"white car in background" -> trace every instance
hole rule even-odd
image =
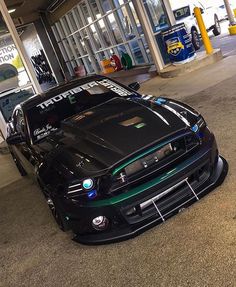
[[[186,28],[188,32],[192,35],[192,41],[193,45],[196,50],[200,49],[201,45],[200,37],[200,33],[194,13],[194,8],[198,6],[201,10],[203,18],[207,31],[212,31],[215,36],[221,35],[221,30],[219,14],[219,6],[215,5],[211,1],[183,0],[171,0],[170,2],[177,24],[181,23],[185,23]]]

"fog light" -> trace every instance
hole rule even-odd
[[[104,216],[99,216],[97,217],[92,220],[92,224],[93,228],[99,231],[105,230],[108,226],[109,220]]]
[[[137,209],[136,211],[136,207],[132,207],[131,209],[127,210],[126,215],[129,216],[130,216],[136,213]]]

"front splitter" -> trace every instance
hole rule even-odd
[[[129,239],[133,238],[151,228],[163,222],[163,221],[159,216],[158,218],[146,220],[140,224],[136,225],[128,225],[119,229],[112,230],[108,233],[101,233],[81,235],[75,235],[73,240],[82,244],[89,245],[97,245],[106,244],[123,241]],[[228,172],[228,163],[224,158],[220,156],[214,173],[204,186],[197,194],[198,198],[201,198],[208,193],[223,183],[226,176]],[[171,212],[168,216],[168,218],[172,217],[184,208],[186,208],[192,204],[197,201],[196,196],[193,196],[191,199],[183,203],[173,210]]]

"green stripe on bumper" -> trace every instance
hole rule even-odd
[[[161,176],[154,179],[133,189],[126,193],[124,193],[109,199],[95,201],[93,202],[89,202],[89,207],[100,207],[114,205],[128,199],[141,193],[148,189],[153,187],[158,184],[171,177],[182,170],[188,165],[192,163],[195,159],[190,159],[185,161],[174,169],[166,173]]]
[[[130,164],[141,158],[162,147],[169,143],[171,141],[168,141],[164,142],[160,143],[162,144],[157,145],[150,149],[135,157],[123,164],[117,168],[112,172],[112,175],[115,175],[116,174],[121,170]]]

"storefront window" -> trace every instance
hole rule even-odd
[[[71,34],[71,31],[68,24],[66,17],[62,17],[61,22],[62,27],[64,31],[64,34],[67,36]]]
[[[155,37],[161,53],[164,63],[167,64],[170,62],[169,57],[166,50],[166,46],[163,40],[161,32],[167,28],[170,27],[170,22],[166,12],[164,8],[164,5],[162,0],[143,0],[144,5],[146,9],[147,14],[152,27],[153,33]]]
[[[71,28],[72,32],[74,32],[78,30],[78,29],[76,25],[75,18],[74,20],[73,14],[74,13],[70,12],[68,14],[68,20],[70,24],[69,24]]]
[[[67,53],[67,62],[73,61],[74,59],[78,62],[81,57],[88,73],[101,70],[101,66],[100,61],[104,59],[109,59],[113,53],[121,57],[123,53],[128,53],[132,59],[135,65],[150,64],[151,57],[144,37],[143,30],[133,4],[131,0],[88,0],[82,1],[58,21],[62,24],[63,31],[57,22],[56,25],[60,39],[73,37],[75,41],[70,40],[68,41],[70,48],[67,46],[67,42],[63,44],[63,49],[62,53]],[[78,55],[78,51],[82,50],[83,54]],[[78,45],[78,50],[74,47]],[[71,56],[76,54],[76,58]]]
[[[131,40],[136,37],[135,33],[134,28],[132,25],[131,21],[129,17],[125,6],[124,5],[121,9],[117,10],[118,15],[121,20],[121,23],[123,27],[125,34],[127,40]]]
[[[56,25],[57,31],[61,40],[65,38],[66,36],[63,28],[62,27],[61,22],[57,22]]]
[[[169,20],[164,9],[164,6],[161,0],[144,0],[144,4],[150,20],[152,27],[154,33],[164,29],[170,26]]]
[[[82,20],[79,14],[79,10],[78,12],[79,7],[74,7],[76,8],[72,9],[72,13],[78,29],[82,28],[83,26]]]
[[[122,5],[127,1],[124,0],[114,0],[114,3],[116,7],[118,7]]]
[[[139,35],[144,35],[142,27],[136,12],[132,2],[129,2],[129,6],[132,14],[135,21],[135,22]]]
[[[97,19],[101,18],[101,14],[97,5],[96,1],[95,0],[91,0],[88,2],[90,5],[91,9],[93,13],[93,17],[96,19]]]
[[[127,53],[127,50],[125,45],[120,45],[116,48],[118,48],[119,56],[122,57],[123,53]]]
[[[86,24],[88,24],[92,23],[92,18],[88,11],[88,9],[86,3],[87,2],[84,2],[78,6],[82,7],[81,8],[85,21]]]
[[[141,48],[138,41],[136,40],[134,40],[129,43],[131,44],[129,44],[135,60],[137,64],[144,64],[145,62],[141,49]]]
[[[116,40],[116,41],[118,44],[123,42],[121,34],[119,28],[115,19],[115,17],[113,13],[112,13],[108,15],[108,21],[109,21],[111,26],[112,32]]]
[[[101,0],[100,3],[101,1],[101,5],[103,9],[104,13],[110,12],[112,10],[110,5],[109,0]]]

